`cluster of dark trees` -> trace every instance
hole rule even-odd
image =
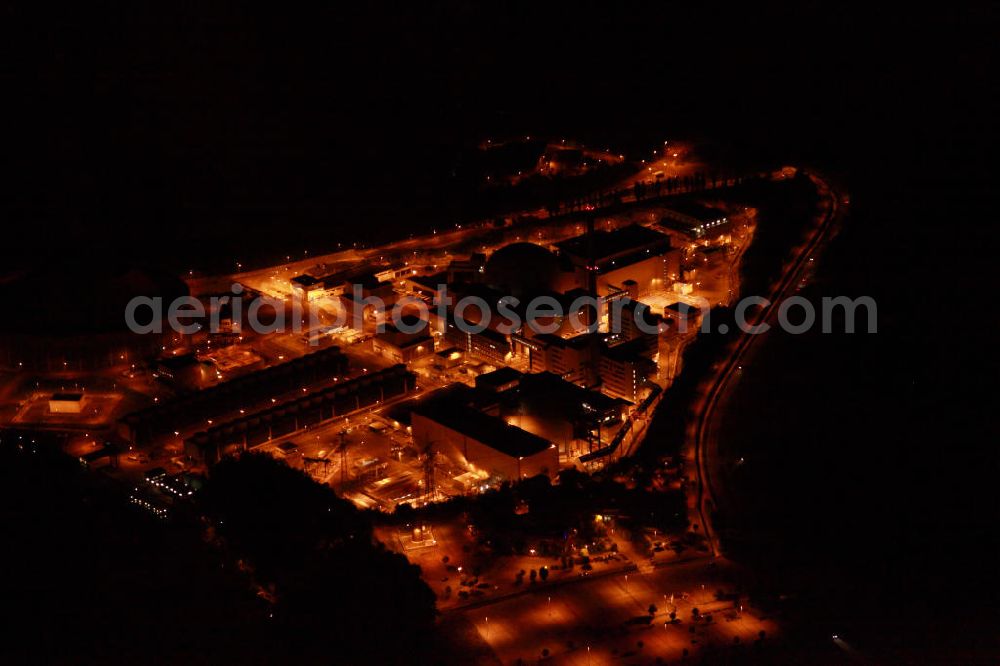
[[[479,148],[463,151],[456,169],[457,175],[462,178],[469,184],[480,184],[490,175],[490,182],[497,182],[501,179],[515,175],[519,172],[528,172],[535,169],[546,148],[547,141],[536,138],[532,140],[502,142],[484,149]]]
[[[646,182],[636,181],[631,188],[622,188],[610,190],[594,191],[584,196],[570,198],[552,199],[546,207],[547,212],[552,216],[586,210],[611,208],[621,205],[625,196],[631,193],[637,202],[662,197],[728,187],[734,187],[761,179],[757,175],[743,176],[724,176],[716,173],[708,174],[699,172],[691,175],[673,177]]]
[[[102,473],[84,470],[77,461],[59,453],[59,440],[47,435],[0,431],[0,517],[6,529],[4,601],[0,606],[5,638],[0,644],[0,663],[213,663],[434,663],[414,656],[438,654],[433,595],[406,560],[375,543],[367,517],[307,477],[272,460],[250,455],[222,466],[188,516],[163,521],[128,503],[128,489]],[[197,514],[209,511],[217,528],[207,530],[224,549],[206,538],[206,524]]]
[[[419,569],[402,556],[387,550],[374,538],[370,518],[324,485],[315,482],[303,472],[291,468],[267,454],[250,453],[218,463],[200,500],[214,527],[214,532],[229,562],[242,563],[254,581],[273,602],[269,615],[292,655],[301,647],[305,658],[326,647],[331,657],[350,658],[349,662],[392,663],[409,659],[428,650],[434,636],[435,596],[420,578]]]
[[[628,164],[611,164],[601,163],[584,173],[573,176],[553,176],[535,173],[512,183],[505,181],[486,188],[466,188],[457,190],[455,194],[462,202],[460,209],[463,219],[471,220],[508,214],[513,212],[543,208],[566,208],[567,204],[559,203],[579,200],[591,192],[605,190],[631,173]]]
[[[233,568],[221,567],[217,554],[200,539],[198,527],[176,522],[163,522],[130,506],[117,483],[100,473],[88,472],[78,462],[57,452],[59,441],[51,436],[0,431],[0,519],[5,528],[4,602],[0,606],[0,619],[6,636],[0,643],[0,663],[250,663],[265,663],[264,612]]]
[[[594,516],[611,510],[621,517],[620,523],[632,527],[655,527],[663,531],[684,529],[687,525],[686,503],[682,492],[663,493],[640,487],[630,487],[606,474],[588,475],[572,468],[560,472],[558,484],[552,484],[546,476],[537,476],[513,485],[505,484],[498,489],[473,498],[459,497],[445,503],[414,510],[406,506],[397,510],[396,520],[409,522],[422,515],[430,519],[463,516],[476,527],[483,546],[498,554],[527,553],[529,548],[539,546],[543,554],[556,557],[561,554],[560,546],[575,542],[590,543],[596,536]]]

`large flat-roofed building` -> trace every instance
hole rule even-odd
[[[577,287],[586,288],[588,271],[596,271],[596,286],[598,295],[603,296],[620,292],[627,281],[635,282],[639,295],[658,288],[664,288],[680,276],[680,250],[672,248],[669,236],[639,225],[632,225],[611,231],[596,230],[591,237],[585,234],[555,244],[561,256],[568,258],[577,270]]]
[[[645,337],[638,337],[622,344],[610,346],[597,334],[585,334],[567,340],[553,335],[540,335],[530,339],[517,338],[518,343],[528,349],[530,372],[550,372],[567,381],[586,387],[599,387],[604,391],[633,402],[637,402],[642,388],[650,374],[655,372],[656,364],[649,358],[651,350],[650,340]]]
[[[501,414],[509,423],[545,438],[557,444],[561,457],[579,455],[600,447],[601,443],[608,440],[610,429],[619,425],[630,408],[630,402],[618,398],[608,396],[594,390],[589,390],[564,380],[550,372],[523,375],[516,390],[507,394],[509,398],[502,401]]]
[[[589,385],[595,383],[594,363],[598,342],[595,336],[586,334],[567,339],[551,334],[542,334],[529,338],[517,338],[518,343],[527,350],[530,372],[550,372],[559,377],[578,384]]]
[[[678,301],[664,307],[664,317],[671,322],[670,328],[683,332],[695,330],[700,324],[702,314],[702,310],[698,306],[692,305],[682,301]]]
[[[441,371],[447,370],[459,367],[463,361],[464,355],[462,351],[452,346],[447,346],[447,348],[438,350],[435,354],[433,361],[435,369]]]
[[[308,274],[299,275],[291,278],[290,283],[293,293],[312,301],[326,297],[340,297],[351,300],[355,295],[355,286],[359,287],[361,298],[375,295],[385,300],[392,297],[393,291],[392,276],[397,272],[392,269],[374,270],[368,265],[364,270],[350,269],[327,274],[318,277]],[[382,279],[382,276],[390,276],[388,281]]]
[[[299,390],[306,385],[336,377],[347,371],[348,359],[337,347],[330,347],[284,363],[266,368],[193,393],[187,393],[126,415],[119,422],[119,434],[130,443],[142,446],[155,444],[159,438],[170,437],[172,433],[245,408],[290,391]]]
[[[421,448],[427,447],[468,469],[482,471],[505,480],[520,480],[541,474],[553,478],[559,470],[559,455],[555,445],[546,439],[509,424],[501,418],[484,413],[462,399],[463,388],[447,387],[429,396],[414,407],[411,418],[414,441]]]
[[[86,401],[83,393],[56,393],[51,396],[49,400],[49,412],[55,414],[80,414],[83,410],[84,405]]]
[[[184,441],[185,453],[193,460],[210,466],[224,456],[237,453],[278,438],[290,435],[368,407],[379,405],[394,397],[407,394],[416,388],[416,377],[400,364],[391,367],[317,389],[290,400],[274,403],[258,411],[248,411],[227,421],[212,424],[207,430],[196,433]]]
[[[512,389],[516,388],[519,384],[523,374],[515,369],[507,367],[503,367],[475,378],[475,388],[492,393],[503,393]]]
[[[662,316],[652,311],[648,305],[639,301],[629,300],[621,302],[616,308],[617,303],[612,305],[612,310],[619,310],[612,315],[618,318],[618,326],[617,337],[624,342],[635,340],[643,340],[645,348],[645,355],[652,357],[658,350],[659,334],[665,331],[667,327]]]
[[[442,294],[442,286],[447,284],[447,272],[440,272],[432,275],[425,275],[413,274],[404,277],[400,280],[404,289],[430,302],[440,298]]]
[[[310,300],[320,297],[324,292],[324,284],[322,280],[311,275],[303,274],[291,278],[290,283],[293,292]]]
[[[209,377],[206,367],[198,359],[194,353],[175,356],[168,356],[158,359],[155,364],[153,375],[159,379],[179,387],[192,388],[201,388]]]
[[[434,344],[433,339],[426,324],[422,326],[420,331],[415,333],[409,333],[402,331],[387,323],[385,332],[377,334],[373,341],[373,347],[374,351],[397,363],[408,363],[412,361],[432,354],[434,350]]]
[[[390,266],[379,271],[374,274],[377,279],[382,282],[391,282],[404,279],[412,275],[416,275],[418,271],[415,267],[406,265],[402,266]]]
[[[449,317],[444,334],[445,341],[463,352],[477,357],[496,365],[504,364],[511,351],[511,346],[507,336],[488,328],[478,333],[463,331],[452,317]]]
[[[602,390],[612,395],[621,397],[632,402],[639,402],[640,392],[650,374],[656,371],[655,363],[644,355],[647,350],[644,340],[637,339],[627,343],[603,349],[598,363]]]

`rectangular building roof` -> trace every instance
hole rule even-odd
[[[694,202],[678,202],[670,206],[671,211],[687,217],[693,218],[699,222],[710,222],[725,218],[726,216],[725,212],[720,209]]]
[[[515,369],[508,367],[503,367],[491,372],[476,377],[475,382],[476,388],[481,388],[496,391],[510,384],[518,381],[522,378],[523,374]]]
[[[594,230],[593,249],[597,263],[622,255],[635,253],[647,248],[658,247],[669,250],[670,244],[669,236],[643,226],[633,224],[613,231]],[[590,242],[586,234],[560,242],[556,244],[560,252],[586,259],[590,250]]]
[[[410,333],[399,330],[391,324],[386,324],[384,331],[376,335],[377,339],[387,343],[400,349],[404,349],[413,346],[431,343],[432,337],[429,328],[424,321],[424,325],[415,333]],[[409,326],[417,324],[419,320],[413,317],[413,321],[404,322]]]
[[[312,276],[307,274],[303,274],[291,278],[291,282],[304,287],[314,286],[320,282],[320,280]]]
[[[563,379],[551,372],[526,374],[521,382],[520,393],[524,402],[541,401],[561,406],[586,407],[602,413],[618,408],[629,403],[621,399],[608,396],[594,390],[584,388]]]
[[[646,342],[641,339],[635,339],[624,343],[612,346],[607,346],[603,348],[601,354],[605,357],[612,360],[622,362],[631,362],[645,364],[651,362],[642,355],[646,348]]]
[[[501,418],[483,413],[461,402],[456,402],[451,394],[437,392],[415,406],[413,412],[482,443],[504,454],[514,458],[532,456],[549,448],[552,444],[545,439],[509,424]],[[448,392],[447,388],[440,391]]]
[[[693,314],[697,314],[701,311],[699,307],[680,301],[665,306],[665,310],[670,310],[684,316],[690,316]]]

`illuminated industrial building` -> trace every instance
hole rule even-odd
[[[463,387],[449,387],[429,396],[414,407],[411,417],[414,443],[423,450],[430,448],[435,452],[470,470],[484,471],[491,476],[506,480],[517,480],[542,474],[553,478],[559,470],[559,457],[556,445],[546,439],[509,424],[501,418],[478,410],[461,397]]]
[[[434,341],[426,325],[421,327],[420,331],[415,333],[408,333],[400,330],[390,324],[386,324],[386,330],[376,335],[372,342],[374,351],[397,363],[408,363],[414,360],[428,356],[434,352]]]
[[[576,287],[587,288],[589,271],[596,272],[595,287],[599,296],[606,296],[622,291],[626,282],[631,281],[635,283],[639,295],[658,288],[665,288],[679,278],[681,251],[671,247],[670,237],[637,224],[611,231],[595,230],[592,234],[575,237],[556,244],[560,256],[568,259],[574,267],[576,276]]]
[[[659,225],[665,229],[681,232],[692,239],[712,239],[729,233],[730,225],[730,220],[722,210],[696,203],[678,203],[671,206],[671,210],[665,211]]]
[[[395,365],[384,370],[361,376],[252,413],[241,414],[238,418],[215,425],[186,439],[184,443],[185,453],[194,460],[211,465],[225,455],[243,451],[276,438],[296,433],[305,428],[321,424],[338,417],[342,417],[364,408],[383,403],[388,399],[408,393],[416,389],[415,376],[402,365]]]
[[[612,347],[602,346],[598,360],[598,369],[602,390],[636,403],[640,400],[642,388],[647,384],[647,380],[656,370],[656,364],[644,355],[648,349],[646,340],[638,339]]]
[[[523,375],[517,383],[506,392],[500,402],[501,414],[507,422],[556,443],[561,457],[580,455],[598,449],[610,439],[609,431],[622,423],[633,404],[629,401],[605,395],[598,391],[585,389],[548,372]]]
[[[55,414],[80,414],[83,410],[86,400],[84,394],[80,393],[54,393],[49,400],[49,412]]]
[[[305,385],[338,376],[347,370],[348,360],[337,347],[330,347],[280,365],[269,367],[193,393],[181,395],[172,400],[162,402],[124,416],[119,422],[119,433],[129,442],[138,445],[147,445],[162,437],[168,437],[174,432],[269,399],[276,395],[299,389]]]
[[[325,294],[324,293],[325,288],[322,280],[307,274],[303,274],[291,278],[290,282],[293,292],[301,298],[308,300],[314,300]]]
[[[648,377],[656,371],[656,365],[650,358],[650,341],[644,337],[638,337],[625,343],[611,346],[598,334],[587,334],[566,339],[553,335],[542,335],[529,338],[516,337],[518,346],[527,351],[530,372],[550,372],[563,379],[585,387],[598,387],[612,394],[634,402],[638,400]]]
[[[472,355],[496,365],[507,363],[511,348],[508,337],[494,330],[487,328],[478,333],[463,331],[451,317],[446,325],[444,337],[447,343],[468,354]]]

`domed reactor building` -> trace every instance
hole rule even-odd
[[[164,333],[135,334],[126,326],[125,311],[130,300],[139,296],[163,299],[163,315],[172,300],[190,293],[182,279],[165,272],[121,266],[99,266],[87,265],[22,273],[0,284],[0,300],[6,309],[5,315],[0,321],[0,362],[15,367],[38,370],[78,370],[99,368],[156,353],[172,333],[164,326]],[[148,309],[144,308],[144,319],[149,317]]]
[[[594,292],[597,297],[608,298],[627,293],[633,300],[651,291],[668,288],[670,284],[680,278],[681,249],[672,247],[668,236],[643,226],[632,225],[611,231],[596,230],[555,244],[556,253],[530,242],[518,242],[499,249],[490,258],[486,268],[485,282],[491,287],[522,298],[542,293],[564,293],[581,289]]]
[[[575,287],[577,280],[572,264],[541,246],[530,242],[518,242],[504,247],[493,253],[486,266],[485,275],[485,283],[493,288],[521,299],[544,293],[562,293]]]

